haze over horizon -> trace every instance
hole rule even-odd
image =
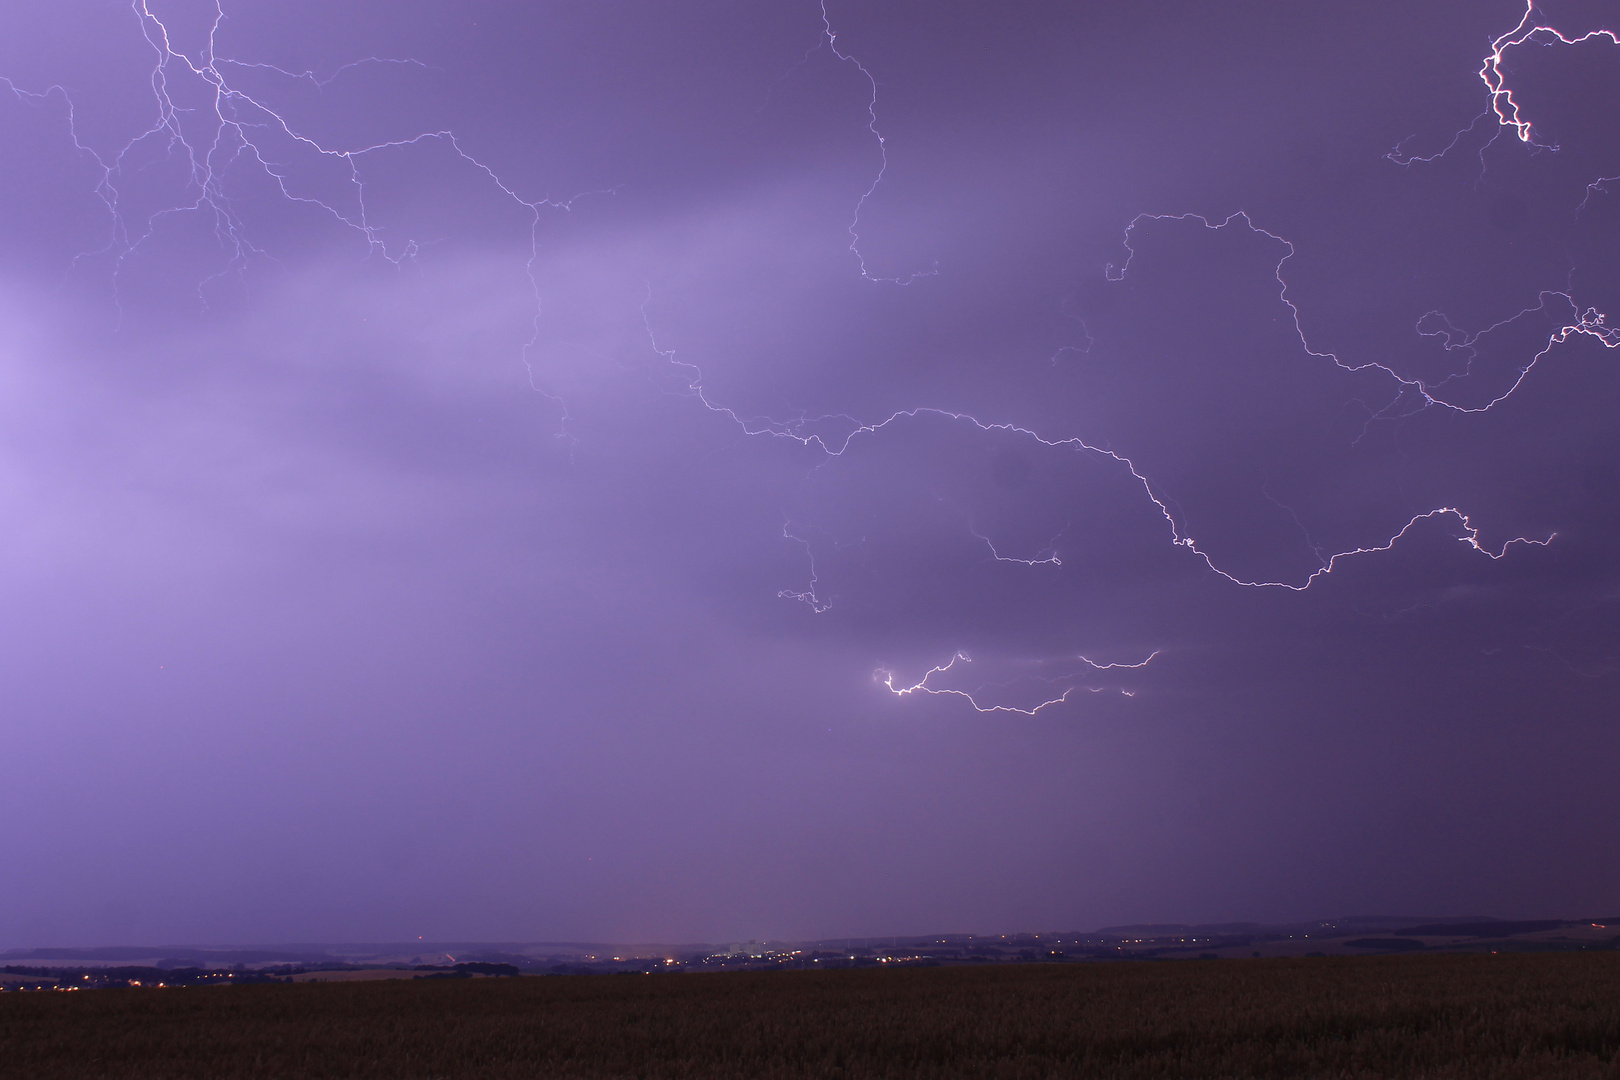
[[[178,941],[731,941],[1320,918],[1326,910],[1572,918],[1620,909],[1620,428],[1620,244],[1620,25],[1601,3],[1358,4],[824,3],[210,0],[68,0],[8,14],[0,45],[0,555],[1,949]]]
[[[1213,947],[1229,950],[1228,955],[1281,956],[1361,955],[1429,949],[1450,953],[1499,949],[1522,952],[1613,949],[1620,918],[1505,920],[1484,916],[1365,915],[1269,924],[1241,920],[1215,923],[1142,923],[1090,928],[994,931],[934,930],[922,933],[847,936],[817,939],[754,938],[743,941],[472,941],[232,942],[81,946],[49,945],[0,951],[9,965],[72,964],[96,966],[223,967],[308,963],[342,967],[413,964],[428,961],[549,964],[559,959],[630,962],[652,956],[679,957],[682,963],[759,958],[768,966],[803,967],[811,956],[829,957],[827,950],[849,949],[851,959],[873,953],[895,960],[962,962],[978,959],[1083,961],[1116,959],[1115,946],[1129,951],[1126,959],[1183,959]],[[1042,956],[1021,951],[1032,946],[1058,951]]]

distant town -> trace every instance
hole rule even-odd
[[[1363,955],[1417,952],[1498,952],[1620,950],[1620,916],[1587,919],[1507,920],[1480,918],[1429,919],[1361,917],[1293,924],[1230,923],[1199,925],[1158,924],[1111,927],[1083,933],[952,934],[819,940],[807,942],[751,941],[719,945],[621,945],[582,943],[454,943],[342,946],[45,948],[0,952],[0,991],[68,991],[112,987],[157,988],[384,979],[437,979],[754,970],[809,970],[865,967],[1011,963],[1202,960]]]

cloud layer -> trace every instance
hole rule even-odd
[[[1491,113],[1481,59],[1525,15],[1511,3],[1457,14],[1378,6],[56,5],[18,18],[0,51],[0,675],[8,774],[0,856],[28,886],[0,898],[1,945],[402,938],[670,940],[1306,917],[1363,911],[1582,916],[1611,899],[1619,643],[1615,364],[1605,313],[1619,305],[1607,102],[1620,78],[1620,49],[1604,36],[1567,45],[1550,30],[1501,48],[1530,139]],[[1541,13],[1565,39],[1602,27],[1599,15]]]

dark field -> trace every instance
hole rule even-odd
[[[846,971],[553,977],[0,994],[0,1076],[161,1078],[446,1077],[844,1078],[981,1077],[1337,1077],[1620,1078],[1620,953],[1471,955],[1153,963],[1046,964]]]

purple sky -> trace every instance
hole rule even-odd
[[[1444,4],[870,2],[739,3],[221,0],[61,0],[8,14],[0,59],[0,747],[0,945],[440,939],[725,940],[1389,913],[1583,917],[1620,907],[1620,378],[1603,314],[1619,307],[1620,46],[1605,36],[1602,5]]]

